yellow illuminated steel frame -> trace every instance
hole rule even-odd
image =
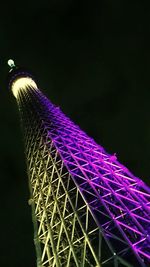
[[[20,88],[15,95],[19,106],[24,135],[27,164],[30,192],[31,196],[28,203],[32,206],[32,216],[34,227],[34,239],[36,250],[38,267],[99,267],[103,266],[110,267],[119,267],[123,266],[134,267],[146,267],[149,263],[149,255],[146,248],[149,241],[149,236],[147,232],[149,221],[148,213],[150,200],[149,188],[139,179],[135,177],[123,166],[118,162],[115,156],[111,156],[105,152],[103,148],[95,143],[93,139],[88,137],[85,133],[61,112],[59,108],[53,105],[40,91],[29,79],[26,88]]]

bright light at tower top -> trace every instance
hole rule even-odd
[[[8,76],[8,85],[9,89],[11,89],[14,96],[17,98],[20,91],[24,92],[31,89],[36,90],[38,89],[37,85],[29,71],[26,71],[28,70],[16,66],[13,59],[9,59],[7,62],[7,63],[10,68],[10,70]]]
[[[14,80],[11,86],[11,90],[12,90],[14,96],[17,98],[18,96],[19,91],[21,90],[25,91],[29,89],[30,88],[32,88],[36,90],[38,89],[36,84],[34,80],[30,77],[26,76],[28,77],[20,77]]]
[[[8,63],[8,64],[11,68],[15,67],[15,65],[14,60],[10,59],[9,59],[7,63]]]

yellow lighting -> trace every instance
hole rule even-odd
[[[12,89],[11,87],[14,96],[17,98],[18,94],[19,91],[22,90],[26,90],[30,88],[34,88],[36,90],[38,89],[36,83],[29,77],[23,77],[16,79],[12,84]]]

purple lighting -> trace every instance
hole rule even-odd
[[[131,174],[127,168],[120,164],[117,160],[116,155],[111,156],[99,145],[97,145],[93,139],[87,136],[84,132],[62,113],[60,109],[51,104],[49,100],[39,92],[33,92],[32,97],[37,97],[37,113],[40,105],[42,110],[45,114],[45,121],[43,122],[48,132],[49,138],[53,140],[53,144],[57,149],[66,167],[69,171],[74,181],[88,205],[92,214],[106,239],[112,248],[114,254],[126,259],[128,253],[132,258],[134,254],[140,266],[149,266],[150,262],[150,238],[148,234],[150,233],[150,189],[138,178]]]
[[[99,145],[68,118],[63,113],[60,109],[51,103],[41,92],[36,85],[34,89],[34,81],[23,71],[11,78],[9,86],[13,87],[13,91],[18,103],[24,131],[25,147],[31,191],[31,203],[34,203],[34,219],[36,226],[38,239],[37,246],[37,257],[39,262],[39,266],[50,267],[48,266],[59,267],[104,267],[120,267],[124,266],[131,267],[150,267],[150,188],[141,180],[133,175],[128,169],[118,162],[116,154],[110,155]],[[17,77],[17,75],[22,78],[20,90],[20,81]]]

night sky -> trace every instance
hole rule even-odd
[[[52,0],[38,2],[34,1],[14,2],[1,8],[0,21],[0,121],[1,128],[0,137],[1,202],[0,266],[7,267],[36,267],[33,240],[33,231],[30,206],[28,204],[29,193],[24,154],[23,140],[16,101],[12,94],[8,91],[6,82],[8,73],[7,60],[13,58],[16,64],[31,70],[34,74],[42,91],[76,123],[100,144],[105,147],[106,151],[112,154],[116,152],[119,161],[125,165],[137,176],[142,178],[149,185],[150,170],[149,166],[150,156],[150,69],[150,9],[146,1],[113,1]]]

